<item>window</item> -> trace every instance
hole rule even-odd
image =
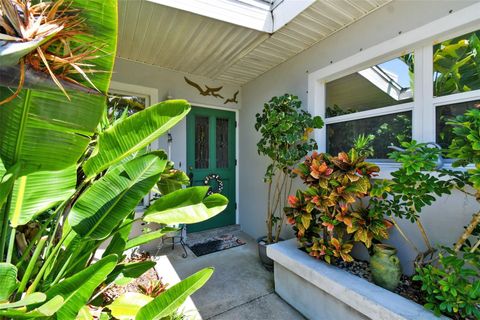
[[[456,93],[460,93],[480,89],[480,31],[476,31],[455,38],[444,41],[439,44],[434,46],[433,69],[434,95],[438,97]]]
[[[455,118],[456,116],[464,114],[468,110],[474,108],[480,108],[480,100],[473,100],[459,103],[443,105],[436,107],[436,142],[443,148],[448,148],[448,147],[452,141],[452,127],[447,124],[447,122]]]
[[[435,108],[435,141],[443,148],[447,148],[450,144],[452,140],[452,127],[448,125],[448,121],[470,109],[480,107],[480,31],[471,32],[442,42],[433,47],[433,104]]]
[[[147,97],[129,94],[115,93],[113,92],[108,94],[107,101],[107,108],[108,116],[110,121],[117,119],[125,112],[129,115],[131,115],[146,108],[147,104]]]
[[[453,118],[472,108],[480,108],[480,31],[477,17],[476,28],[468,27],[468,19],[455,19],[452,16],[435,21],[436,25],[409,31],[409,36],[389,40],[361,52],[351,57],[309,74],[309,101],[312,114],[324,116],[326,126],[316,132],[316,138],[319,143],[320,150],[333,154],[351,148],[354,138],[361,134],[372,134],[376,136],[374,143],[375,154],[372,160],[388,160],[389,145],[398,145],[402,141],[414,139],[420,142],[436,142],[443,148],[449,147],[452,137],[452,127],[447,123]],[[383,161],[387,169],[390,165]],[[414,47],[407,41],[414,42]],[[374,56],[391,58],[379,58]]]
[[[411,139],[412,113],[414,97],[413,93],[414,79],[414,55],[411,53],[370,67],[326,83],[325,87],[326,109],[327,153],[336,154],[341,151],[350,149],[353,144],[353,140],[360,134],[374,134],[376,138],[373,146],[375,151],[374,158],[379,159],[387,159],[388,145],[397,144],[402,141]]]

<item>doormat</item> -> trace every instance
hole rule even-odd
[[[196,256],[200,256],[228,249],[246,244],[246,242],[232,235],[223,235],[221,236],[217,236],[203,242],[194,244],[188,246],[191,250]]]

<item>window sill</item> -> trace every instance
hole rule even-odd
[[[392,177],[391,173],[396,171],[397,170],[401,167],[401,164],[393,162],[369,160],[368,159],[366,160],[376,164],[380,167],[380,171],[378,175],[373,178],[378,179],[385,179],[389,180],[393,178]],[[442,169],[446,169],[456,171],[462,172],[470,169],[474,169],[475,168],[473,164],[465,167],[454,167],[452,166],[452,162],[448,162],[443,165]],[[442,179],[448,179],[448,177],[442,177]]]

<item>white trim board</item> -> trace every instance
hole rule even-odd
[[[149,100],[150,106],[159,102],[159,98],[158,89],[154,88],[136,85],[115,81],[111,81],[109,90],[114,92],[130,94],[144,95],[149,97],[150,102]]]
[[[318,80],[329,81],[332,76],[340,77],[349,73],[353,69],[361,70],[367,68],[374,61],[382,60],[386,61],[406,53],[411,52],[413,48],[426,45],[440,42],[448,38],[467,33],[480,28],[480,3],[477,3],[449,15],[436,20],[416,29],[401,34],[391,39],[363,50],[347,58],[316,71],[310,73],[308,77],[309,82]]]
[[[347,58],[310,73],[308,77],[308,100],[309,112],[313,115],[325,116],[326,106],[326,83],[342,77],[362,70],[405,54],[411,52],[415,54],[415,67],[414,102],[354,113],[325,119],[326,124],[335,123],[412,110],[412,139],[422,142],[430,142],[436,140],[436,106],[449,103],[461,102],[480,98],[480,90],[456,94],[443,97],[433,97],[433,76],[433,70],[433,44],[480,29],[480,2],[468,7],[429,23],[416,29],[401,34],[396,37],[365,49]],[[320,146],[319,151],[325,152],[327,144],[326,125],[323,128],[315,131],[314,135]],[[386,171],[392,171],[388,162],[380,166]]]

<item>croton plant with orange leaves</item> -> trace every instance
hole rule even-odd
[[[324,260],[329,263],[334,259],[341,259],[349,263],[354,258],[350,255],[354,242],[361,242],[369,249],[374,240],[383,240],[388,238],[388,229],[393,224],[374,210],[369,210],[368,199],[372,185],[372,178],[380,171],[377,165],[364,161],[368,151],[354,147],[347,153],[342,151],[336,156],[332,156],[326,153],[313,152],[295,171],[309,188],[302,190],[298,190],[295,196],[289,196],[289,203],[290,207],[286,209],[289,224],[292,224],[302,248],[306,250],[311,256]]]

